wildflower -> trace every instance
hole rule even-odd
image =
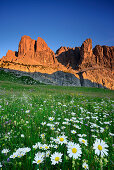
[[[24,134],[21,134],[22,139],[24,136]]]
[[[18,155],[17,151],[16,153],[15,151],[10,157],[10,158],[14,158],[13,159],[17,157]]]
[[[87,147],[87,140],[83,139],[84,138],[79,138],[79,141],[82,145],[82,143],[86,145]]]
[[[43,159],[42,154],[37,154],[34,159],[33,163],[39,164],[43,162]]]
[[[71,141],[71,146],[70,144],[67,146],[68,148],[67,152],[69,156],[70,157],[74,157],[72,158],[76,159],[81,156],[82,152],[80,147],[79,144],[73,143]]]
[[[88,166],[88,165],[85,161],[82,165],[83,168],[85,169],[89,169]]]
[[[43,149],[43,145],[40,143],[38,143],[38,145],[39,149]]]
[[[49,120],[52,121],[54,120],[54,117],[49,117]]]
[[[73,134],[76,134],[76,131],[75,130],[71,130],[72,135]]]
[[[23,151],[26,153],[30,151],[31,149],[32,148],[25,147],[24,149],[23,147]]]
[[[45,150],[49,149],[49,146],[45,144],[43,146],[44,151]]]
[[[0,152],[6,154],[11,150],[7,149],[4,149]]]
[[[46,157],[49,157],[50,153],[50,151],[46,151]]]
[[[2,166],[1,161],[0,163],[0,169]]]
[[[43,122],[40,124],[44,126],[46,123],[47,122]]]
[[[43,134],[39,135],[43,138],[45,137],[45,134]]]
[[[35,157],[40,157],[44,158],[45,157],[45,153],[43,152],[39,152],[35,154]]]
[[[38,148],[38,144],[36,143],[37,144],[33,145],[33,148],[36,149]]]
[[[56,152],[52,154],[51,157],[52,165],[54,165],[60,162],[62,162],[62,159],[61,158],[63,154],[59,153],[60,152]]]
[[[99,157],[100,153],[102,158],[105,154],[107,156],[108,155],[107,151],[109,150],[105,149],[109,146],[102,140],[100,142],[100,139],[96,139],[95,144],[94,142],[93,147],[95,150],[95,155],[96,153]]]
[[[29,113],[30,111],[31,110],[26,110],[25,113]]]
[[[68,138],[64,135],[62,135],[57,138],[57,142],[60,144],[66,144],[67,143],[67,139],[65,138]]]

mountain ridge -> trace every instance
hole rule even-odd
[[[60,47],[55,53],[50,49],[46,43],[42,38],[38,37],[37,41],[32,39],[28,36],[24,35],[26,36],[22,36],[21,40],[19,43],[18,53],[17,51],[8,50],[7,54],[1,59],[0,60],[0,67],[3,68],[13,69],[16,70],[30,72],[38,72],[51,74],[57,71],[61,71],[69,73],[74,74],[76,78],[80,79],[80,74],[83,74],[83,78],[102,85],[110,89],[114,89],[114,64],[114,46],[108,47],[110,46],[104,46],[96,45],[92,50],[92,41],[90,38],[85,40],[82,44],[81,47],[76,47],[72,48],[68,47]]]

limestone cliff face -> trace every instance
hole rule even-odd
[[[110,68],[113,68],[114,67],[113,63],[114,65],[114,46],[110,47],[106,46],[102,46],[98,45],[93,49],[93,52],[96,57],[96,62],[98,65]]]
[[[97,45],[93,50],[92,47],[92,40],[88,39],[84,41],[81,47],[70,48],[68,47],[60,47],[55,53],[50,49],[46,43],[42,38],[38,37],[37,41],[36,41],[25,35],[21,39],[19,43],[19,45],[18,52],[14,52],[10,50],[8,50],[7,54],[0,61],[0,67],[3,68],[7,68],[15,70],[30,72],[38,72],[51,74],[57,71],[61,71],[74,74],[77,78],[81,80],[83,86],[87,86],[86,84],[84,85],[83,82],[88,82],[82,80],[90,80],[90,81],[101,85],[111,89],[114,89],[114,46],[110,47]]]

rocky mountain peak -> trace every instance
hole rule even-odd
[[[36,43],[36,45],[37,43],[36,48],[37,53],[38,51],[42,51],[49,50],[49,48],[46,42],[40,37],[39,36]]]
[[[24,35],[21,39],[19,43],[19,47],[18,52],[10,50],[8,50],[7,54],[0,61],[0,67],[23,71],[32,72],[38,72],[51,74],[57,71],[61,71],[68,72],[73,74],[80,79],[80,77],[86,79],[90,80],[93,82],[98,83],[106,87],[113,89],[114,79],[113,67],[114,61],[114,46],[111,47],[105,46],[96,45],[94,49],[92,51],[92,41],[90,38],[85,40],[82,45],[81,47],[69,48],[71,47],[65,47],[61,46],[55,53],[49,48],[47,44],[42,38],[38,37],[37,41],[36,41],[28,36]]]

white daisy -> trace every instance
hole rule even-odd
[[[11,150],[7,149],[4,149],[0,152],[6,154]]]
[[[46,151],[46,157],[49,157],[50,153],[50,151]]]
[[[45,137],[45,134],[43,134],[39,135],[43,138]]]
[[[49,149],[49,147],[46,143],[45,145],[44,143],[43,148],[45,150]]]
[[[73,143],[75,144],[71,143],[73,144],[67,146],[68,148],[67,152],[69,156],[70,157],[74,157],[72,158],[76,159],[81,156],[82,152],[79,144]]]
[[[100,139],[96,139],[95,143],[93,145],[93,149],[95,149],[95,155],[96,153],[99,157],[100,153],[102,158],[105,154],[107,156],[108,155],[107,151],[109,150],[105,149],[109,146],[102,140],[100,142]]]
[[[19,153],[15,152],[8,158],[13,158],[13,159],[17,157],[19,155],[17,154]]]
[[[83,168],[85,169],[89,169],[88,166],[88,165],[85,161],[82,165]]]
[[[62,162],[62,159],[61,158],[63,154],[59,153],[60,152],[56,152],[51,155],[51,159],[52,165],[54,165],[60,162]]]
[[[43,162],[43,157],[41,156],[35,156],[33,163],[39,164]]]
[[[57,138],[57,142],[60,144],[67,144],[67,137],[64,135],[62,135]]]
[[[46,123],[47,122],[43,122],[40,124],[44,126]]]
[[[76,134],[76,131],[75,130],[71,130],[72,135],[73,134]]]
[[[79,138],[79,141],[82,145],[82,143],[86,145],[87,147],[87,140],[83,139],[84,138]]]
[[[53,117],[49,117],[49,120],[52,121],[56,118]]]

